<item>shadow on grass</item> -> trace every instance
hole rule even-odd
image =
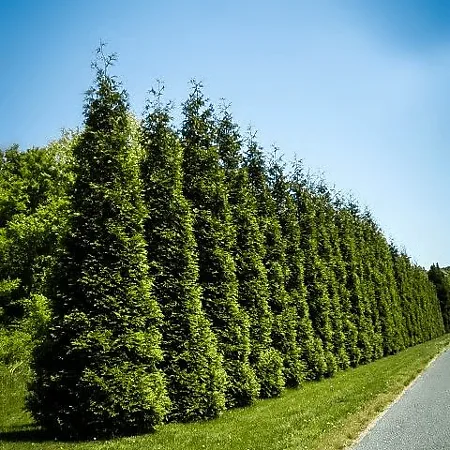
[[[7,431],[0,430],[0,442],[27,442],[31,443],[54,442],[56,441],[66,443],[85,442],[90,440],[88,439],[82,439],[58,438],[39,427],[31,425],[20,425],[18,426],[10,426]]]
[[[21,425],[19,426],[12,426],[6,431],[0,430],[0,441],[9,442],[36,442],[53,441],[56,439],[48,433],[41,429],[37,427],[30,425]]]
[[[1,430],[0,428],[0,442],[23,442],[34,443],[53,442],[57,441],[63,443],[97,442],[102,442],[109,441],[123,437],[137,436],[134,434],[119,436],[88,438],[79,438],[57,437],[41,428],[30,424],[25,425],[9,426],[7,431]]]

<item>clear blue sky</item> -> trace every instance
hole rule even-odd
[[[164,80],[168,97],[178,103],[187,97],[189,80],[194,77],[204,82],[206,94],[216,103],[222,96],[231,102],[234,116],[244,129],[251,123],[257,130],[260,141],[267,148],[273,143],[280,147],[290,161],[295,153],[312,169],[325,171],[325,177],[340,189],[353,192],[362,203],[368,205],[387,235],[406,248],[415,261],[427,267],[436,260],[442,265],[450,265],[450,180],[450,2],[435,0],[360,1],[356,0],[267,1],[261,0],[196,1],[114,0],[3,0],[0,4],[0,147],[16,142],[23,148],[42,145],[59,136],[61,128],[73,128],[82,124],[83,93],[90,87],[93,75],[89,64],[101,39],[120,56],[115,71],[129,91],[133,110],[140,115],[147,92],[158,78]]]

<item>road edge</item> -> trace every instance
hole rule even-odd
[[[371,430],[375,427],[378,422],[404,395],[422,376],[429,367],[445,352],[450,349],[450,344],[448,344],[435,355],[426,365],[420,372],[397,396],[390,404],[386,406],[384,410],[379,413],[367,426],[358,436],[358,437],[346,446],[343,450],[350,450],[354,449]]]

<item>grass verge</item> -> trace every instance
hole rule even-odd
[[[206,422],[186,424],[174,424],[162,426],[155,434],[104,441],[78,442],[60,442],[49,439],[35,429],[29,416],[22,410],[26,375],[21,367],[11,372],[10,368],[0,367],[0,449],[26,450],[31,449],[54,450],[59,449],[82,450],[136,450],[140,449],[165,450],[231,449],[236,450],[301,449],[332,450],[345,448],[426,366],[430,360],[450,343],[450,334],[408,349],[396,355],[387,357],[367,365],[339,373],[333,378],[317,382],[306,383],[300,390],[287,390],[281,398],[259,401],[252,407],[228,411],[221,418]]]

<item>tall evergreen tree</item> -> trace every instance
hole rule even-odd
[[[372,272],[373,282],[376,299],[376,307],[378,314],[383,352],[381,356],[395,353],[404,347],[404,325],[399,302],[392,262],[390,256],[388,244],[381,231],[372,218],[369,212],[365,212],[363,226],[367,241],[372,249],[371,253],[372,259],[371,263],[373,268]]]
[[[314,194],[304,186],[298,185],[296,194],[298,215],[302,232],[302,247],[305,257],[305,283],[307,287],[308,297],[307,296],[312,323],[317,336],[322,343],[324,351],[326,364],[323,373],[318,375],[325,375],[330,376],[334,374],[337,369],[337,362],[334,354],[332,314],[332,305],[328,290],[327,269],[319,253],[319,230],[320,216],[318,216],[318,210],[315,206],[316,199]]]
[[[434,284],[436,289],[442,313],[445,330],[446,332],[450,332],[450,276],[440,268],[437,263],[430,266],[428,273],[429,280]]]
[[[164,318],[162,329],[162,348],[164,356],[162,367],[168,381],[168,391],[172,404],[168,417],[172,420],[185,421],[215,417],[224,409],[226,378],[221,359],[217,351],[217,343],[201,305],[201,290],[198,284],[198,267],[192,217],[189,205],[182,193],[182,150],[177,136],[170,126],[170,108],[161,104],[161,90],[153,92],[155,98],[147,104],[146,115],[142,125],[141,143],[144,150],[142,173],[145,185],[145,201],[149,214],[145,223],[145,234],[147,242],[150,271],[154,281],[153,290],[160,304]]]
[[[401,308],[406,331],[406,342],[407,346],[415,345],[420,342],[417,333],[417,322],[414,310],[414,292],[410,275],[410,263],[409,258],[404,251],[399,251],[391,242],[390,247],[398,293],[399,293],[400,303]]]
[[[423,268],[412,263],[404,250],[400,251],[391,242],[390,249],[395,271],[395,274],[406,331],[406,342],[408,346],[415,345],[433,337],[438,336],[443,333],[445,329],[442,315],[439,306],[439,302],[436,291],[429,279],[426,272]]]
[[[106,73],[113,57],[104,57],[105,67],[97,67],[97,74],[94,87],[88,92],[85,108],[85,128],[73,150],[76,180],[72,192],[70,232],[64,242],[65,253],[61,258],[54,301],[54,318],[47,336],[36,352],[33,366],[35,375],[30,387],[27,406],[38,424],[60,435],[76,437],[108,436],[140,432],[153,429],[163,418],[168,405],[164,377],[158,368],[161,358],[159,325],[162,317],[157,302],[151,295],[143,229],[145,210],[142,203],[136,152],[130,137],[127,96],[115,79]]]
[[[351,352],[349,351],[350,362],[352,366],[356,366],[361,362],[365,362],[371,358],[372,349],[368,329],[370,325],[367,317],[368,313],[362,290],[360,275],[358,269],[357,246],[354,233],[354,217],[346,206],[342,205],[338,212],[336,224],[339,231],[339,239],[343,258],[346,268],[346,289],[349,293],[350,313],[350,322],[356,326],[357,332],[357,348],[353,347]]]
[[[281,355],[272,346],[272,340],[271,333],[273,321],[272,313],[269,307],[269,289],[266,269],[263,262],[264,254],[264,238],[259,228],[257,217],[257,207],[256,200],[251,192],[247,170],[242,167],[241,140],[237,126],[233,121],[231,114],[225,109],[218,123],[217,132],[217,142],[222,165],[224,169],[229,193],[229,198],[236,234],[236,238],[233,250],[233,254],[236,264],[239,287],[239,303],[248,314],[250,322],[250,338],[251,348],[250,361],[255,370],[260,386],[260,396],[264,398],[276,396],[283,390],[284,384]]]
[[[270,292],[269,303],[274,319],[272,331],[272,339],[274,348],[278,350],[283,358],[284,376],[287,386],[298,386],[304,377],[304,366],[301,361],[301,353],[297,340],[297,320],[295,310],[291,305],[290,297],[286,289],[287,268],[285,250],[285,243],[282,237],[281,227],[277,215],[276,205],[270,191],[267,169],[263,154],[253,137],[251,137],[245,155],[245,164],[248,171],[253,193],[257,201],[260,228],[264,235],[264,243],[265,249],[264,262],[267,270]]]
[[[426,270],[422,267],[414,264],[412,268],[416,293],[416,303],[418,303],[419,309],[418,314],[420,330],[421,330],[421,342],[437,337],[444,333],[445,329],[442,314],[439,305],[436,289],[430,281]]]
[[[371,277],[370,257],[366,259],[366,255],[370,250],[370,246],[366,243],[362,223],[362,213],[360,207],[355,203],[350,201],[348,208],[352,218],[353,232],[353,236],[355,244],[355,267],[359,280],[359,291],[361,297],[357,299],[356,296],[358,292],[355,290],[355,299],[357,304],[362,308],[363,314],[363,320],[359,321],[362,326],[361,330],[364,334],[361,337],[362,363],[370,362],[382,354],[382,339],[376,339],[378,313],[374,315],[374,309],[376,305],[374,289]]]
[[[341,355],[338,359],[341,368],[345,369],[349,364],[353,364],[360,356],[360,351],[358,347],[358,331],[352,309],[350,299],[350,295],[346,262],[343,255],[341,238],[342,238],[339,227],[339,221],[340,209],[342,206],[342,198],[336,193],[331,201],[332,203],[327,205],[327,220],[329,225],[330,262],[334,275],[331,286],[331,296],[334,310],[338,310],[336,304],[338,304],[340,310],[341,330],[344,336],[339,332],[335,337],[335,348],[340,349],[343,342],[345,346],[345,352],[341,349]]]
[[[421,276],[426,298],[426,313],[428,332],[431,339],[446,333],[445,323],[435,285],[429,280],[427,271],[421,267],[417,267],[420,271]]]
[[[349,364],[349,358],[347,352],[347,337],[344,331],[349,331],[345,326],[349,324],[344,321],[344,314],[348,308],[348,305],[344,303],[346,299],[340,297],[341,292],[338,285],[338,281],[337,277],[339,268],[336,266],[341,262],[337,259],[342,257],[337,245],[333,246],[331,241],[333,229],[335,225],[334,220],[334,212],[332,204],[332,194],[330,190],[324,183],[320,183],[316,188],[317,193],[314,199],[316,207],[316,221],[318,242],[317,251],[323,266],[325,281],[330,302],[330,320],[333,333],[332,341],[333,355],[335,356],[338,367],[345,369]],[[338,238],[338,233],[334,232],[334,238]]]
[[[304,279],[304,257],[301,246],[301,231],[297,217],[297,212],[291,184],[285,175],[283,165],[273,157],[269,169],[272,189],[272,195],[275,201],[285,247],[287,274],[285,278],[285,286],[290,299],[290,303],[296,317],[296,325],[297,341],[300,352],[300,357],[305,367],[305,378],[314,379],[324,371],[325,363],[323,348],[320,341],[315,336],[310,316],[307,300],[307,291]]]
[[[377,247],[379,251],[377,260],[381,270],[385,277],[388,291],[388,295],[390,298],[390,308],[392,308],[393,329],[393,341],[394,343],[392,351],[395,352],[402,350],[406,347],[407,337],[405,322],[402,310],[400,295],[399,294],[395,277],[395,271],[389,244],[385,237],[379,231],[378,238],[379,243]]]
[[[199,282],[203,289],[203,305],[218,341],[218,347],[224,359],[224,367],[228,376],[227,393],[227,403],[229,407],[251,404],[259,395],[259,386],[254,372],[249,363],[250,350],[249,318],[246,312],[238,304],[238,287],[235,264],[231,253],[235,237],[223,170],[219,164],[218,148],[214,146],[215,132],[212,108],[206,106],[206,101],[201,91],[201,85],[195,83],[192,92],[183,107],[184,120],[181,132],[184,155],[183,165],[184,173],[184,183],[183,192],[194,211],[194,231],[199,251]]]
[[[361,278],[362,282],[364,299],[367,306],[367,314],[372,324],[371,344],[372,348],[372,354],[371,359],[376,359],[381,358],[384,354],[384,348],[389,349],[392,345],[392,316],[385,316],[388,311],[387,306],[387,301],[383,274],[379,272],[375,245],[372,234],[369,228],[368,222],[369,218],[366,211],[359,216],[355,217],[356,221],[357,237],[359,244]]]

